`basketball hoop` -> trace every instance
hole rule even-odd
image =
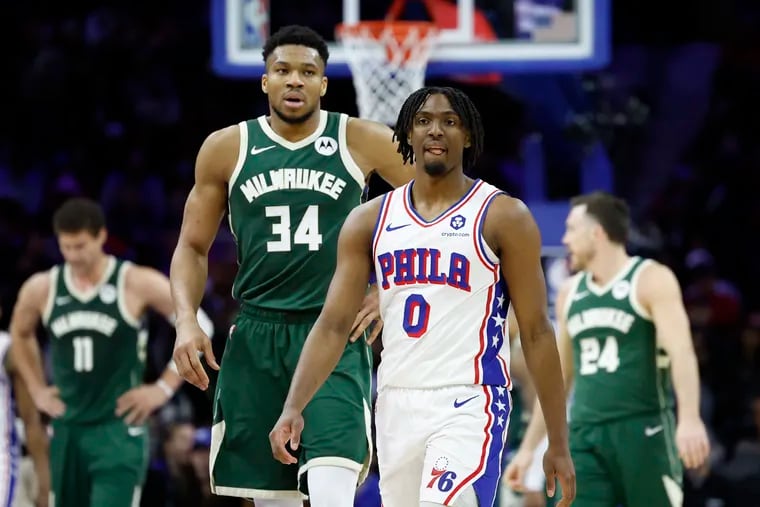
[[[403,102],[411,93],[424,85],[426,67],[439,30],[433,23],[404,21],[367,21],[349,25],[340,23],[336,29],[336,37],[345,49],[347,60],[352,73],[360,117],[394,125]]]

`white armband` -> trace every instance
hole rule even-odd
[[[167,382],[160,378],[154,383],[158,387],[166,394],[167,398],[171,399],[174,395],[175,391]]]
[[[214,330],[215,330],[214,325],[212,321],[206,312],[201,308],[199,308],[196,315],[197,322],[202,331],[210,338],[213,338]],[[172,314],[168,320],[172,326],[176,326],[176,314]]]
[[[212,321],[202,308],[199,308],[197,314],[197,319],[199,326],[209,338],[213,338],[214,332],[214,325]]]

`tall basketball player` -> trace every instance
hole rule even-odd
[[[239,267],[232,294],[241,304],[240,314],[229,334],[215,394],[211,473],[212,491],[217,494],[255,499],[257,507],[302,506],[302,491],[308,491],[311,507],[352,507],[357,482],[369,463],[369,410],[371,358],[367,342],[358,339],[345,349],[339,367],[309,407],[310,429],[305,433],[299,466],[285,466],[271,458],[267,435],[280,413],[302,346],[322,306],[335,263],[338,232],[349,211],[359,205],[365,181],[374,170],[394,187],[410,180],[413,172],[398,154],[391,129],[382,124],[322,110],[319,103],[327,90],[327,44],[313,29],[290,25],[270,36],[262,52],[267,67],[260,84],[269,101],[269,114],[212,133],[204,142],[197,157],[195,183],[187,199],[181,232],[172,262],[171,279],[178,320],[175,360],[183,377],[203,390],[209,382],[196,353],[202,350],[215,368],[209,340],[197,326],[195,315],[207,276],[208,253],[225,212],[229,210],[229,223],[237,242]],[[375,289],[358,321],[354,334],[361,334],[377,313],[377,293]]]
[[[670,269],[654,261],[628,255],[625,249],[629,224],[629,210],[625,202],[607,193],[597,192],[572,199],[563,240],[570,253],[571,268],[578,273],[567,281],[558,294],[556,307],[563,369],[568,389],[574,384],[574,397],[570,412],[571,422],[570,446],[582,488],[575,503],[580,506],[617,505],[644,505],[654,507],[680,506],[683,500],[681,462],[690,468],[701,466],[710,451],[707,434],[699,413],[699,376],[688,323],[678,282]],[[519,489],[531,460],[531,453],[543,434],[539,408],[538,404],[520,449],[506,471],[507,482]],[[674,417],[672,389],[678,401],[677,425]]]
[[[505,322],[511,298],[519,325],[528,365],[546,414],[550,445],[544,462],[551,494],[558,476],[565,496],[559,505],[567,505],[575,495],[574,473],[568,447],[562,381],[553,329],[547,316],[546,291],[540,260],[540,237],[535,223],[526,206],[487,183],[465,177],[463,170],[472,166],[482,150],[484,133],[479,114],[467,96],[452,88],[423,88],[413,93],[402,106],[395,132],[403,157],[415,163],[416,177],[412,182],[355,210],[347,219],[339,238],[338,263],[323,311],[308,338],[280,419],[269,435],[273,453],[282,463],[295,462],[285,445],[299,446],[301,430],[308,431],[311,420],[304,408],[338,362],[371,270],[376,272],[380,294],[380,309],[384,324],[382,357],[379,371],[376,422],[381,496],[385,505],[396,507],[444,506],[490,507],[495,501],[510,410],[508,359],[509,343]]]
[[[53,417],[53,435],[50,448],[52,485],[55,507],[91,506],[129,507],[138,504],[147,464],[147,429],[144,424],[146,418],[169,399],[183,380],[168,366],[157,383],[142,385],[147,339],[143,318],[149,307],[173,321],[173,310],[168,278],[156,270],[130,263],[106,254],[103,248],[107,235],[103,211],[96,202],[78,198],[66,201],[54,214],[53,225],[65,263],[31,276],[21,287],[11,321],[14,365],[22,376],[38,409]],[[49,334],[54,384],[48,386],[43,375],[36,330],[40,321]]]

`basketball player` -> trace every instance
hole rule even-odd
[[[578,273],[566,282],[557,297],[559,337],[566,387],[570,388],[575,378],[574,400],[570,409],[571,449],[580,484],[576,506],[676,506],[682,503],[682,471],[679,457],[688,468],[700,467],[709,453],[709,444],[705,428],[699,414],[699,376],[689,326],[678,283],[670,269],[654,261],[629,256],[625,249],[629,225],[629,209],[622,200],[600,191],[572,199],[563,241],[570,254],[571,268]],[[507,481],[514,487],[520,487],[533,450],[543,434],[539,407],[537,405],[520,449],[506,471]],[[678,402],[678,424],[675,428],[670,377]]]
[[[304,347],[282,415],[270,435],[273,454],[284,463],[296,462],[285,446],[299,447],[301,430],[308,431],[311,422],[304,408],[339,360],[371,270],[376,273],[384,328],[376,410],[378,458],[382,504],[394,507],[429,507],[441,505],[491,507],[496,494],[510,409],[507,330],[505,324],[510,294],[521,331],[527,360],[541,403],[546,407],[550,442],[545,461],[550,493],[554,493],[555,477],[560,479],[565,497],[559,505],[568,505],[574,495],[574,473],[568,450],[560,367],[553,330],[548,319],[544,281],[540,260],[540,236],[528,208],[489,184],[466,177],[463,170],[473,165],[483,147],[483,129],[479,114],[467,96],[457,89],[429,87],[414,92],[402,106],[395,132],[403,158],[415,162],[416,180],[358,208],[348,217],[340,235],[337,266],[323,310]]]
[[[25,444],[33,463],[38,485],[35,506],[40,507],[47,506],[50,484],[48,449],[48,439],[38,412],[23,381],[14,367],[9,350],[12,341],[8,333],[0,331],[0,403],[2,407],[2,415],[0,419],[0,471],[0,507],[9,507],[14,506],[14,493],[18,487],[20,458],[19,441],[15,425],[15,413],[19,415],[24,424]]]
[[[346,346],[339,368],[307,410],[311,425],[300,453],[300,466],[284,466],[271,458],[267,436],[279,414],[304,341],[320,311],[335,264],[338,231],[349,212],[359,204],[366,179],[374,171],[395,187],[411,179],[412,169],[398,154],[391,130],[385,125],[319,109],[321,98],[328,89],[324,70],[329,56],[325,41],[310,28],[289,25],[270,36],[262,51],[267,70],[260,83],[268,97],[270,114],[213,132],[201,146],[196,165],[195,183],[188,198],[170,275],[178,319],[178,332],[174,358],[183,377],[203,390],[209,383],[196,352],[204,352],[210,365],[218,369],[209,342],[194,320],[207,275],[208,253],[225,211],[229,210],[229,224],[237,242],[239,268],[232,293],[241,304],[241,312],[230,332],[215,393],[211,475],[213,493],[255,499],[257,507],[302,505],[302,491],[308,492],[311,507],[351,507],[359,478],[365,474],[369,459],[371,352],[363,339]],[[355,339],[377,316],[377,290],[356,320]]]
[[[14,364],[23,378],[38,409],[54,417],[50,453],[54,507],[85,506],[132,506],[138,504],[147,458],[147,431],[143,423],[150,414],[169,400],[183,380],[168,367],[155,384],[141,385],[145,359],[147,335],[141,320],[149,307],[172,320],[173,309],[168,278],[157,271],[114,258],[102,250],[107,236],[102,208],[93,201],[77,198],[66,202],[54,213],[53,226],[65,263],[32,275],[21,287],[12,317],[10,330],[14,346]],[[48,334],[52,359],[53,385],[47,386],[44,380],[36,329],[41,321]]]

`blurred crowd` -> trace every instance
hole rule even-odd
[[[613,169],[618,192],[628,196],[637,216],[632,248],[663,260],[679,273],[701,367],[704,411],[715,444],[710,469],[690,478],[690,505],[731,505],[758,490],[760,467],[760,203],[760,124],[760,42],[753,36],[760,21],[760,9],[751,2],[687,2],[698,17],[640,2],[636,12],[615,3],[613,61],[606,69],[577,76],[505,76],[499,87],[459,83],[479,105],[487,128],[486,152],[476,174],[521,197],[524,187],[524,139],[541,134],[548,178],[547,198],[563,200],[579,191],[579,170],[593,147],[600,148]],[[222,79],[211,72],[209,9],[206,0],[158,2],[2,2],[4,78],[0,82],[0,201],[0,328],[6,328],[19,284],[31,274],[60,260],[50,224],[52,212],[66,197],[81,195],[98,198],[107,211],[109,252],[167,272],[186,196],[192,184],[194,157],[203,139],[211,131],[266,112],[266,101],[256,81]],[[187,385],[155,418],[151,468],[143,497],[143,506],[240,505],[210,497],[208,490],[208,428],[211,418],[209,395]],[[220,358],[228,327],[237,309],[229,294],[236,267],[234,241],[225,226],[212,249],[209,281],[203,304],[218,329],[214,345]],[[172,329],[160,318],[152,319],[148,379],[155,378],[169,359],[173,343]],[[351,81],[333,79],[322,107],[357,114]]]

